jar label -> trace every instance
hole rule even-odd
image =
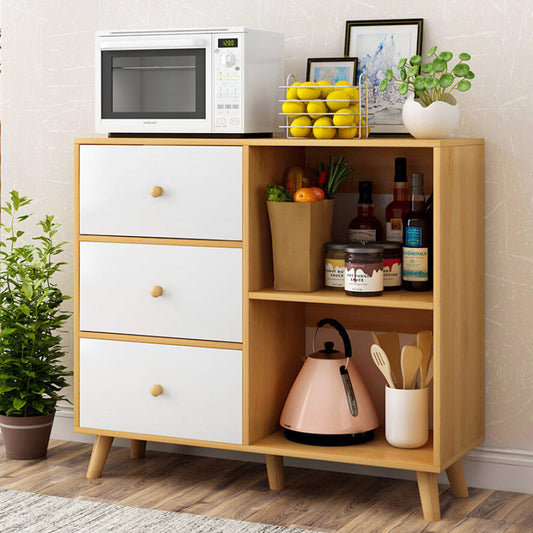
[[[376,229],[348,229],[348,238],[350,242],[355,243],[366,244],[367,242],[376,241]]]
[[[428,248],[419,248],[403,247],[403,280],[408,281],[428,281]]]
[[[422,227],[407,226],[406,229],[406,235],[405,246],[410,247],[422,247]]]
[[[403,226],[402,219],[394,219],[394,218],[386,223],[386,239],[390,241],[401,242],[403,241]]]
[[[352,292],[377,292],[383,290],[383,271],[381,263],[360,264],[346,263],[345,268],[345,290]]]
[[[344,288],[345,264],[344,259],[332,259],[328,258],[325,262],[325,286],[330,287],[340,288]]]
[[[398,287],[402,285],[402,262],[400,258],[388,259],[384,258],[383,263],[383,281],[384,287]]]

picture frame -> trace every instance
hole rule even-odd
[[[384,92],[380,92],[379,85],[389,67],[396,71],[399,60],[403,57],[409,58],[416,54],[421,55],[422,47],[423,19],[385,19],[381,20],[369,20],[347,21],[345,35],[345,48],[344,52],[346,57],[358,56],[357,80],[362,73],[367,75],[369,86],[369,113],[371,117],[372,133],[381,133],[388,134],[407,133],[402,120],[402,108],[407,96],[402,96],[393,88],[389,88]]]
[[[332,58],[308,58],[307,62],[306,81],[314,82],[324,80],[328,81],[333,85],[339,81],[347,81],[352,85],[357,85],[357,73],[358,61],[357,57],[334,57]]]

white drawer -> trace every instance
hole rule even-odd
[[[80,363],[79,367],[80,383],[80,427],[241,444],[242,440],[242,351],[88,339],[80,339]],[[157,397],[151,396],[150,387],[156,384],[163,386],[163,392]]]
[[[80,242],[80,327],[81,331],[92,331],[238,342],[242,342],[242,249],[230,248],[89,242]],[[150,290],[155,286],[161,287],[164,292],[158,297],[153,297]]]
[[[86,234],[227,240],[242,240],[242,147],[232,146],[136,146],[82,145],[80,149],[80,234]],[[150,193],[153,186],[162,187],[163,195],[153,198]]]

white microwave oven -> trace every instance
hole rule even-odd
[[[283,33],[237,27],[179,30],[107,31],[96,32],[96,93],[95,97],[96,129],[99,133],[116,134],[238,135],[271,135],[278,125],[279,99],[278,88],[282,83],[284,73],[283,60]]]

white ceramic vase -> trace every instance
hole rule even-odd
[[[448,137],[456,128],[458,124],[460,116],[459,106],[453,96],[449,96],[447,102],[439,101],[434,102],[425,108],[419,101],[414,99],[414,95],[410,95],[403,106],[402,112],[402,116],[404,124],[409,133],[418,139],[440,139]]]

